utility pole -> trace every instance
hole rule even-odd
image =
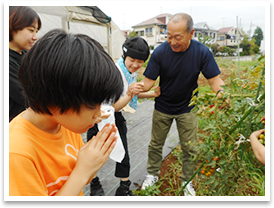
[[[257,26],[254,24],[253,25],[251,20],[250,26],[249,37],[249,42],[252,38],[251,35],[251,31],[253,26]]]
[[[252,26],[252,22],[251,20],[250,27],[249,36],[249,40],[251,40],[251,30]]]
[[[123,12],[123,21],[124,19],[123,24],[123,30],[125,30],[125,14]]]
[[[223,28],[225,24],[225,19],[228,19],[228,17],[224,17],[226,18],[221,18],[223,21]]]
[[[238,52],[238,64],[239,78],[241,78],[240,73],[240,60],[239,45],[239,33],[238,20],[238,16],[236,16],[237,26],[237,38]]]

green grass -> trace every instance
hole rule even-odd
[[[238,70],[238,61],[235,61],[227,59],[215,58],[216,62],[220,69],[221,68],[227,68],[231,70]],[[240,61],[240,70],[242,71],[247,69],[245,68],[249,68],[254,66],[257,62],[257,60],[253,61]]]

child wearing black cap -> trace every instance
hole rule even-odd
[[[147,43],[143,38],[137,37],[133,37],[126,40],[122,47],[123,52],[123,56],[119,59],[116,65],[120,72],[122,76],[124,86],[124,90],[118,101],[112,105],[115,110],[115,123],[117,127],[125,150],[125,154],[124,159],[120,162],[116,162],[115,176],[121,179],[120,184],[116,191],[116,196],[135,196],[130,189],[129,191],[129,187],[131,183],[129,179],[130,167],[130,162],[127,144],[127,132],[126,121],[121,112],[124,107],[128,105],[136,111],[137,105],[137,98],[141,98],[158,97],[160,94],[160,88],[158,85],[155,89],[155,92],[143,92],[143,86],[141,83],[137,83],[137,70],[140,69],[149,56],[150,52],[149,47]],[[95,177],[90,184],[90,195],[95,196],[100,196],[104,195],[104,192],[98,177]],[[87,136],[87,140],[90,140],[98,131],[97,124],[93,128],[89,129]]]

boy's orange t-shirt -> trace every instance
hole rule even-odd
[[[21,116],[24,112],[20,114],[9,123],[9,196],[38,196],[55,195],[64,184],[70,175],[76,164],[79,149],[83,145],[83,141],[81,135],[70,131],[62,126],[57,134],[50,134],[39,129],[27,120]],[[83,196],[83,191],[79,194]]]

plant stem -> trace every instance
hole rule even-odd
[[[245,140],[247,140],[247,138],[249,134],[251,125],[252,119],[254,113],[255,107],[253,106],[251,106],[252,111],[251,112],[249,123],[245,136]],[[259,84],[257,91],[256,98],[254,103],[256,104],[259,101],[257,101],[262,84],[261,79],[260,77]],[[244,151],[246,144],[246,142],[244,144],[244,148],[242,150],[241,159],[241,161],[244,153]],[[261,78],[262,76],[263,78],[265,71],[265,67],[262,72]]]
[[[252,109],[254,109],[253,105],[252,108],[251,106],[248,110],[240,120],[241,121],[238,121],[236,125],[229,131],[229,134],[233,133],[241,124],[245,119],[252,111]],[[264,92],[260,98],[260,101],[264,98],[265,94]],[[255,108],[255,109],[259,108],[260,106],[260,105]],[[256,100],[255,103],[257,100],[256,98]]]
[[[249,109],[241,119],[229,132],[229,134],[233,133],[241,124],[245,119],[252,111],[253,110],[258,108],[262,106],[260,105],[262,104],[258,105],[255,109],[254,106],[250,107]],[[204,161],[201,166],[197,169],[191,177],[181,189],[180,189],[178,194],[180,194],[188,184],[191,181],[201,168],[206,162]],[[265,94],[265,91],[260,98],[259,101],[260,101],[264,98]],[[256,100],[257,102],[258,94],[256,97],[255,103],[257,103]]]
[[[205,160],[200,166],[194,173],[191,177],[179,191],[178,196],[182,191],[183,193],[183,191],[188,184],[194,177],[198,172],[204,165],[206,162]]]

